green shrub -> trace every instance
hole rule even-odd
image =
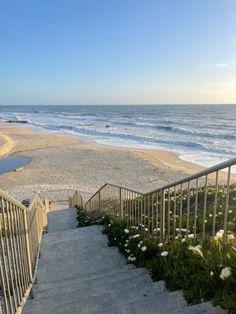
[[[204,300],[210,300],[215,304],[227,309],[232,309],[236,310],[236,254],[235,239],[233,235],[224,236],[222,231],[217,233],[215,239],[208,237],[200,244],[198,240],[190,238],[185,238],[172,240],[164,244],[159,243],[158,239],[154,237],[134,226],[128,226],[126,222],[112,219],[106,221],[103,232],[108,236],[109,245],[117,245],[122,253],[127,257],[127,261],[136,265],[148,268],[153,280],[164,280],[168,288],[172,290],[182,289],[188,302],[192,304],[200,302]]]

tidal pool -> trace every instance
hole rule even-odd
[[[9,171],[16,170],[22,167],[30,161],[31,159],[30,157],[20,156],[6,156],[8,157],[4,157],[0,158],[0,174],[4,173]]]

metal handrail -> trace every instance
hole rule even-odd
[[[203,170],[191,175],[148,192],[139,191],[118,185],[107,183],[100,188],[85,202],[81,193],[77,191],[70,199],[71,206],[80,205],[90,212],[99,210],[106,211],[115,216],[126,220],[129,224],[141,226],[151,234],[158,234],[160,241],[173,237],[183,236],[184,231],[186,235],[191,234],[195,237],[201,235],[202,239],[208,234],[214,237],[219,228],[223,229],[225,233],[231,229],[229,222],[236,214],[236,185],[232,178],[231,174],[232,166],[236,165],[236,158],[234,158]],[[220,173],[225,169],[227,173]]]
[[[14,198],[0,189],[0,286],[4,301],[3,308],[0,307],[0,313],[20,313],[23,305],[32,287],[35,277],[38,260],[40,245],[43,231],[47,225],[47,202],[44,203],[38,194],[35,195],[28,208]]]
[[[157,192],[161,190],[170,188],[170,187],[182,184],[204,176],[207,175],[209,175],[217,171],[219,171],[231,166],[236,165],[236,157],[229,160],[223,162],[214,166],[210,167],[209,167],[194,174],[184,178],[176,181],[172,183],[162,186],[161,188],[155,189],[147,193],[146,194]]]
[[[209,167],[194,174],[183,178],[178,180],[171,183],[169,183],[156,189],[146,192],[141,191],[127,187],[121,185],[117,185],[109,183],[106,183],[102,186],[87,200],[86,204],[98,193],[105,187],[108,186],[118,188],[142,195],[144,196],[153,193],[179,185],[206,175],[208,175],[214,172],[219,171],[231,166],[236,165],[236,157],[211,167]]]

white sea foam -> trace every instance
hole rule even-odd
[[[203,153],[197,152],[199,153],[186,154],[180,155],[179,158],[185,161],[187,161],[201,166],[208,167],[214,166],[218,164],[227,160],[229,159],[223,157],[223,156],[215,154],[209,154]],[[236,166],[231,167],[231,171],[232,173],[236,173]],[[227,169],[224,170],[227,171]]]
[[[16,118],[28,120],[31,126],[33,126],[59,132],[71,133],[102,144],[125,147],[131,147],[155,149],[155,148],[164,149],[175,152],[180,155],[181,159],[195,163],[205,167],[213,165],[236,156],[236,106],[17,106],[0,106],[0,117],[7,120]]]

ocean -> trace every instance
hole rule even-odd
[[[0,118],[6,120],[28,120],[28,126],[77,135],[81,137],[86,141],[116,146],[155,149],[163,149],[175,152],[184,160],[193,162],[202,166],[210,166],[218,163],[222,161],[236,156],[236,105],[134,105],[120,106],[116,105],[106,106],[55,106],[0,106]]]

